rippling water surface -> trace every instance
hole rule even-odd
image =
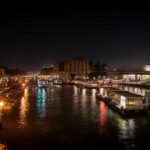
[[[95,146],[99,147],[99,150],[102,146],[107,147],[108,145],[116,148],[127,149],[134,149],[138,148],[141,149],[149,147],[150,127],[150,116],[142,116],[131,119],[123,119],[109,108],[102,102],[97,101],[95,97],[96,90],[81,89],[74,86],[53,86],[46,89],[42,88],[25,88],[23,97],[20,100],[15,108],[10,112],[5,112],[3,123],[3,130],[0,131],[0,139],[1,143],[6,144],[9,150],[34,149],[44,149],[57,148],[61,146],[68,146],[72,148],[79,148],[84,149],[91,148]]]

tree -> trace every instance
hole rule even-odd
[[[91,72],[94,71],[94,64],[92,59],[89,63],[90,70]]]
[[[70,74],[70,76],[71,80],[75,80],[76,74]]]
[[[96,72],[99,72],[100,70],[100,64],[99,60],[97,60],[95,65],[94,66]]]

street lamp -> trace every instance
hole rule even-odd
[[[3,112],[4,102],[0,101],[0,130],[2,127],[2,122]]]

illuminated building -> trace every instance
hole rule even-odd
[[[128,84],[130,85],[127,84],[125,85],[120,85],[119,88],[120,90],[127,91],[131,93],[143,96],[146,101],[148,104],[149,107],[150,105],[150,87],[146,85],[141,85],[137,84],[133,85]]]
[[[5,67],[1,67],[0,65],[0,84],[6,83],[4,82],[7,80],[6,77],[6,68]]]
[[[117,105],[117,107],[125,109],[143,109],[144,107],[148,107],[148,102],[144,100],[144,98],[142,96],[127,92],[127,91],[114,90],[110,90],[110,92],[108,89],[107,93],[108,97]]]
[[[89,67],[89,63],[87,59],[77,58],[69,58],[59,62],[58,61],[54,62],[53,65],[53,70],[51,74],[52,75],[56,77],[56,76],[60,78],[69,79],[73,76],[76,78],[86,78],[88,75],[90,70]]]
[[[108,72],[108,76],[113,79],[121,79],[131,81],[139,81],[150,80],[150,65],[146,65],[146,66],[138,68],[133,68],[127,67],[129,68],[116,69],[113,71]]]
[[[1,67],[0,68],[0,78],[5,76],[5,69]]]
[[[69,58],[71,59],[66,59],[65,62],[65,67],[64,69],[67,74],[68,78],[69,77],[72,75],[73,75],[77,78],[82,78],[87,77],[90,71],[89,67],[89,63],[87,59],[77,58]]]

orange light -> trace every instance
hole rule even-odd
[[[22,85],[24,88],[25,84],[25,83],[23,83]]]
[[[3,106],[4,104],[4,102],[0,102],[0,106]]]

